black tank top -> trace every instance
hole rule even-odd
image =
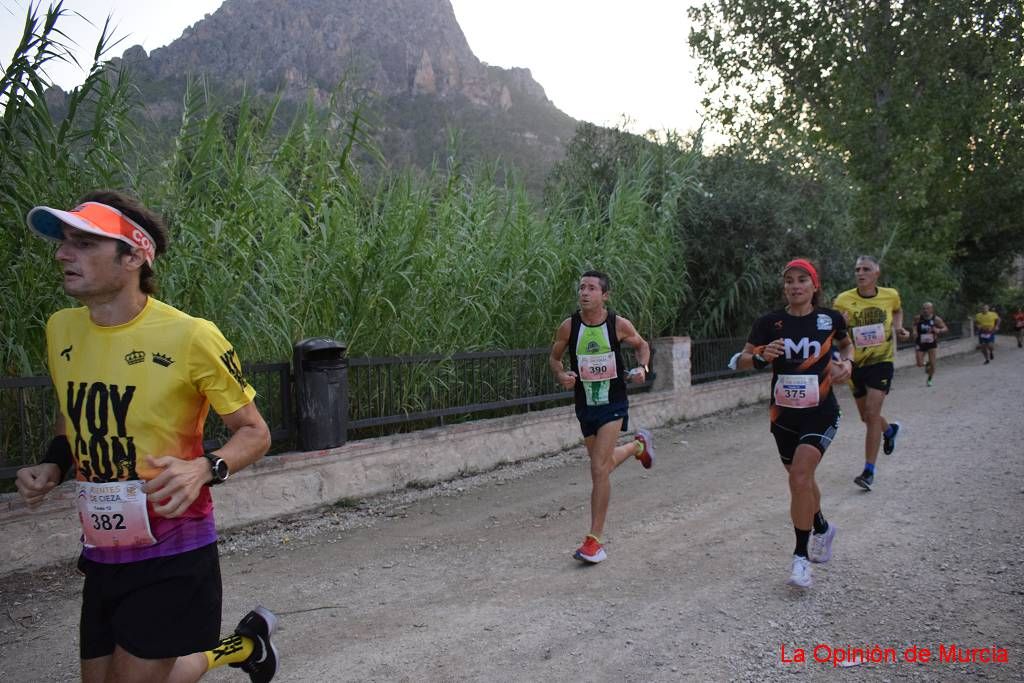
[[[575,401],[577,409],[627,401],[627,392],[624,380],[625,369],[616,330],[616,314],[608,309],[605,321],[594,326],[584,324],[578,310],[571,315],[571,329],[569,347],[571,368],[578,378],[575,387]],[[615,375],[609,379],[597,381],[583,381],[580,369],[580,356],[585,356],[584,360],[589,366],[612,369],[607,360],[613,360]]]

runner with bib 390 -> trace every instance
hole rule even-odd
[[[36,234],[59,243],[55,255],[62,271],[64,292],[84,305],[55,312],[46,324],[48,363],[60,410],[54,436],[42,463],[18,470],[16,486],[30,508],[36,506],[71,473],[75,477],[83,547],[78,567],[85,576],[78,636],[82,679],[87,683],[122,682],[196,681],[210,669],[226,664],[244,669],[253,683],[270,682],[277,669],[277,652],[271,640],[277,617],[261,606],[247,613],[229,637],[220,639],[222,588],[210,488],[265,455],[271,435],[253,400],[256,392],[244,379],[234,349],[212,322],[190,316],[155,299],[154,260],[165,251],[169,240],[162,219],[133,198],[116,191],[99,191],[88,194],[71,212],[40,206],[28,212],[28,225]],[[211,405],[232,434],[224,446],[207,453],[203,447],[203,426]]]
[[[894,450],[897,436],[901,428],[900,423],[887,421],[882,415],[882,405],[891,388],[894,371],[895,344],[894,335],[901,339],[908,339],[910,334],[903,326],[903,314],[899,293],[895,289],[877,286],[880,270],[878,260],[871,256],[861,256],[856,260],[855,271],[857,287],[841,293],[832,304],[845,316],[855,347],[854,368],[850,383],[860,416],[866,427],[865,444],[865,464],[862,473],[854,478],[854,483],[870,492],[873,481],[880,442],[884,440],[884,453],[891,454]]]
[[[628,401],[625,381],[643,384],[649,375],[650,348],[630,321],[607,309],[610,287],[609,276],[597,271],[588,271],[581,276],[578,288],[579,309],[559,326],[549,359],[550,368],[557,382],[566,389],[574,389],[576,411],[589,457],[592,482],[590,531],[574,554],[575,559],[588,563],[598,563],[607,558],[602,538],[611,493],[610,474],[629,457],[636,457],[646,469],[654,463],[652,434],[641,428],[630,443],[616,447],[619,432],[628,429]],[[622,343],[634,348],[639,366],[626,373],[620,349]],[[562,359],[567,349],[570,353],[571,369],[565,370]]]
[[[815,479],[815,471],[837,431],[840,413],[832,385],[847,380],[852,369],[851,346],[844,317],[836,311],[818,307],[820,284],[816,268],[807,259],[794,259],[783,270],[783,286],[787,307],[763,315],[755,322],[744,348],[729,365],[735,369],[772,368],[772,389],[770,401],[771,430],[782,462],[787,471],[791,497],[790,510],[796,541],[788,584],[802,589],[812,586],[811,562],[825,563],[831,558],[836,526],[827,522],[821,511],[821,494]]]

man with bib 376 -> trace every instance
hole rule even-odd
[[[70,212],[39,206],[28,213],[28,226],[38,235],[58,242],[55,255],[62,271],[64,291],[84,305],[55,312],[46,325],[48,363],[60,409],[54,436],[42,463],[18,470],[16,488],[32,508],[72,472],[77,482],[77,500],[83,547],[78,567],[85,576],[79,632],[81,675],[87,683],[110,681],[196,681],[211,668],[227,664],[244,669],[253,682],[271,681],[277,668],[277,652],[270,638],[277,618],[262,606],[248,613],[230,637],[220,639],[222,589],[210,487],[261,458],[270,445],[269,430],[253,401],[255,390],[244,380],[235,351],[213,323],[190,316],[154,298],[154,260],[166,250],[169,238],[161,218],[130,196],[112,190],[88,193]],[[203,451],[203,426],[212,405],[233,435],[214,452]]]
[[[616,447],[619,432],[628,430],[628,401],[625,382],[644,383],[649,372],[650,348],[630,321],[607,309],[610,287],[609,276],[597,271],[587,271],[581,276],[578,287],[578,310],[559,326],[549,359],[550,368],[557,382],[566,389],[574,389],[576,412],[590,459],[592,483],[590,531],[573,556],[580,561],[593,564],[607,559],[601,538],[611,495],[610,474],[629,457],[636,457],[646,469],[653,465],[654,453],[651,433],[644,429],[638,430],[631,443]],[[630,372],[626,371],[620,351],[621,344],[626,344],[635,349],[639,366]],[[567,349],[570,353],[571,369],[565,370],[562,360]]]
[[[910,334],[903,326],[903,314],[899,293],[895,289],[877,286],[880,270],[878,260],[871,256],[859,256],[855,266],[856,287],[841,293],[833,303],[833,307],[845,316],[855,348],[854,367],[850,382],[860,416],[866,427],[864,470],[853,480],[857,485],[870,492],[873,481],[880,442],[884,440],[884,452],[889,455],[894,451],[896,439],[901,427],[898,422],[888,422],[882,415],[882,405],[890,390],[894,372],[895,344],[894,335],[900,339],[908,339]]]

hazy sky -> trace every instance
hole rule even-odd
[[[634,131],[673,128],[684,132],[700,124],[700,93],[694,84],[693,68],[686,43],[688,24],[685,9],[690,0],[451,0],[458,20],[475,54],[483,61],[502,67],[528,67],[554,104],[573,117],[603,125],[613,125],[627,116]],[[88,64],[105,18],[112,14],[116,37],[125,37],[110,56],[118,56],[128,47],[140,43],[149,51],[175,40],[183,30],[220,6],[223,0],[64,0],[65,9],[80,13],[93,24],[74,16],[59,26],[82,47],[81,63]],[[20,36],[28,0],[0,0],[0,62],[6,64]],[[84,73],[80,69],[62,66],[51,69],[53,80],[67,89],[83,81]]]

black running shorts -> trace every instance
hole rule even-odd
[[[915,346],[917,351],[925,352],[929,350],[936,349],[938,344],[934,342],[928,343],[919,343]]]
[[[868,388],[878,389],[888,395],[894,374],[894,367],[892,362],[883,362],[861,367],[854,367],[850,381],[853,395],[857,399],[866,396]]]
[[[620,431],[624,432],[628,430],[628,402],[622,401],[599,406],[576,407],[576,414],[580,424],[582,434],[584,438],[595,436],[600,428],[604,425],[622,419]]]
[[[800,444],[808,444],[818,449],[823,456],[838,430],[840,412],[837,406],[829,406],[824,409],[815,410],[788,424],[772,423],[771,431],[775,439],[781,461],[785,465],[791,465],[797,448]]]
[[[177,555],[121,564],[104,564],[80,558],[78,566],[85,576],[80,626],[80,658],[89,659],[112,655],[116,644],[132,655],[144,659],[164,659],[208,650],[216,646],[220,637],[222,589],[217,544],[212,544]]]

